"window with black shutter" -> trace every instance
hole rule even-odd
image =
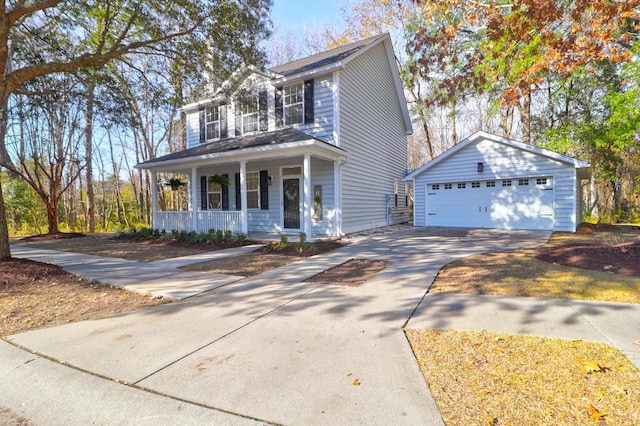
[[[304,124],[310,124],[314,122],[314,79],[304,81]]]
[[[240,191],[241,193],[240,182],[240,173],[235,173],[235,180],[234,178],[235,184],[235,203],[236,209],[237,211],[241,210],[241,196]]]
[[[199,142],[202,143],[206,142],[205,121],[205,109],[206,108],[202,107],[199,110]]]
[[[222,210],[229,210],[229,187],[223,184],[222,189]],[[228,179],[228,174],[223,174],[224,177]]]
[[[281,86],[275,88],[275,120],[277,128],[282,128],[284,123],[283,116],[283,101],[282,97],[283,87]]]
[[[200,189],[201,197],[201,210],[207,210],[207,201],[208,203],[207,197],[208,199],[207,192],[207,177],[205,176],[201,176],[201,185]]]
[[[260,173],[259,183],[260,189],[260,208],[263,210],[269,210],[269,202],[268,179],[268,170],[261,170]]]
[[[259,94],[258,104],[259,108],[259,125],[260,131],[268,131],[268,121],[267,98],[267,92],[262,90]]]

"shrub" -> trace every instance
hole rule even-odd
[[[230,230],[225,230],[224,233],[224,241],[228,242],[231,241],[232,241],[233,235],[232,231]]]
[[[218,242],[222,241],[223,239],[223,231],[221,230],[217,230],[216,233],[215,241]]]
[[[248,235],[240,232],[239,232],[235,234],[233,241],[238,244],[241,245],[245,245],[248,239]]]

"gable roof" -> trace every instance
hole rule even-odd
[[[243,65],[237,70],[232,75],[216,92],[213,96],[201,99],[183,106],[179,109],[184,111],[204,106],[210,104],[216,99],[224,95],[224,88],[234,87],[238,85],[251,74],[260,74],[269,78],[275,86],[288,82],[292,82],[313,77],[318,74],[324,74],[339,70],[360,55],[379,44],[383,45],[391,71],[394,86],[405,125],[407,135],[412,134],[413,130],[412,122],[409,114],[403,86],[395,60],[395,56],[389,33],[384,33],[344,45],[333,49],[264,70],[259,69],[253,66]]]
[[[481,131],[478,131],[422,166],[405,177],[405,181],[411,180],[450,157],[464,149],[469,145],[479,140],[484,139],[499,143],[536,154],[548,157],[576,168],[580,176],[586,176],[588,173],[589,163],[548,150],[541,148],[529,145],[506,138]]]
[[[379,41],[388,36],[388,34],[382,34],[347,44],[324,52],[323,52],[304,58],[270,68],[270,70],[285,77],[288,77],[308,71],[319,69],[323,69],[353,59],[353,57],[374,45]]]
[[[219,140],[203,144],[184,150],[165,155],[136,165],[135,168],[148,169],[164,166],[184,163],[192,161],[247,154],[257,151],[263,152],[289,148],[293,146],[306,145],[314,145],[346,157],[346,151],[329,143],[292,128],[286,128],[280,130]]]

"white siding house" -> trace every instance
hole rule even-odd
[[[546,230],[575,232],[578,223],[582,220],[580,180],[588,178],[588,163],[553,152],[482,132],[478,132],[464,140],[404,178],[414,182],[414,226],[438,226]]]
[[[187,132],[187,149],[136,165],[152,172],[154,228],[205,231],[212,228],[247,233],[304,233],[309,237],[335,237],[351,232],[408,221],[409,213],[403,183],[407,162],[407,136],[412,129],[389,35],[385,34],[265,70],[248,67],[239,70],[212,96],[184,106]],[[190,210],[183,212],[162,212],[157,209],[158,173],[184,175],[189,182]],[[228,178],[229,186],[211,182],[212,176]]]

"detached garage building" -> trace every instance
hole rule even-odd
[[[477,132],[407,176],[404,181],[414,181],[414,226],[434,226],[566,231],[574,232],[582,217],[582,197],[580,181],[588,178],[588,163],[547,150],[531,146],[484,132]]]

